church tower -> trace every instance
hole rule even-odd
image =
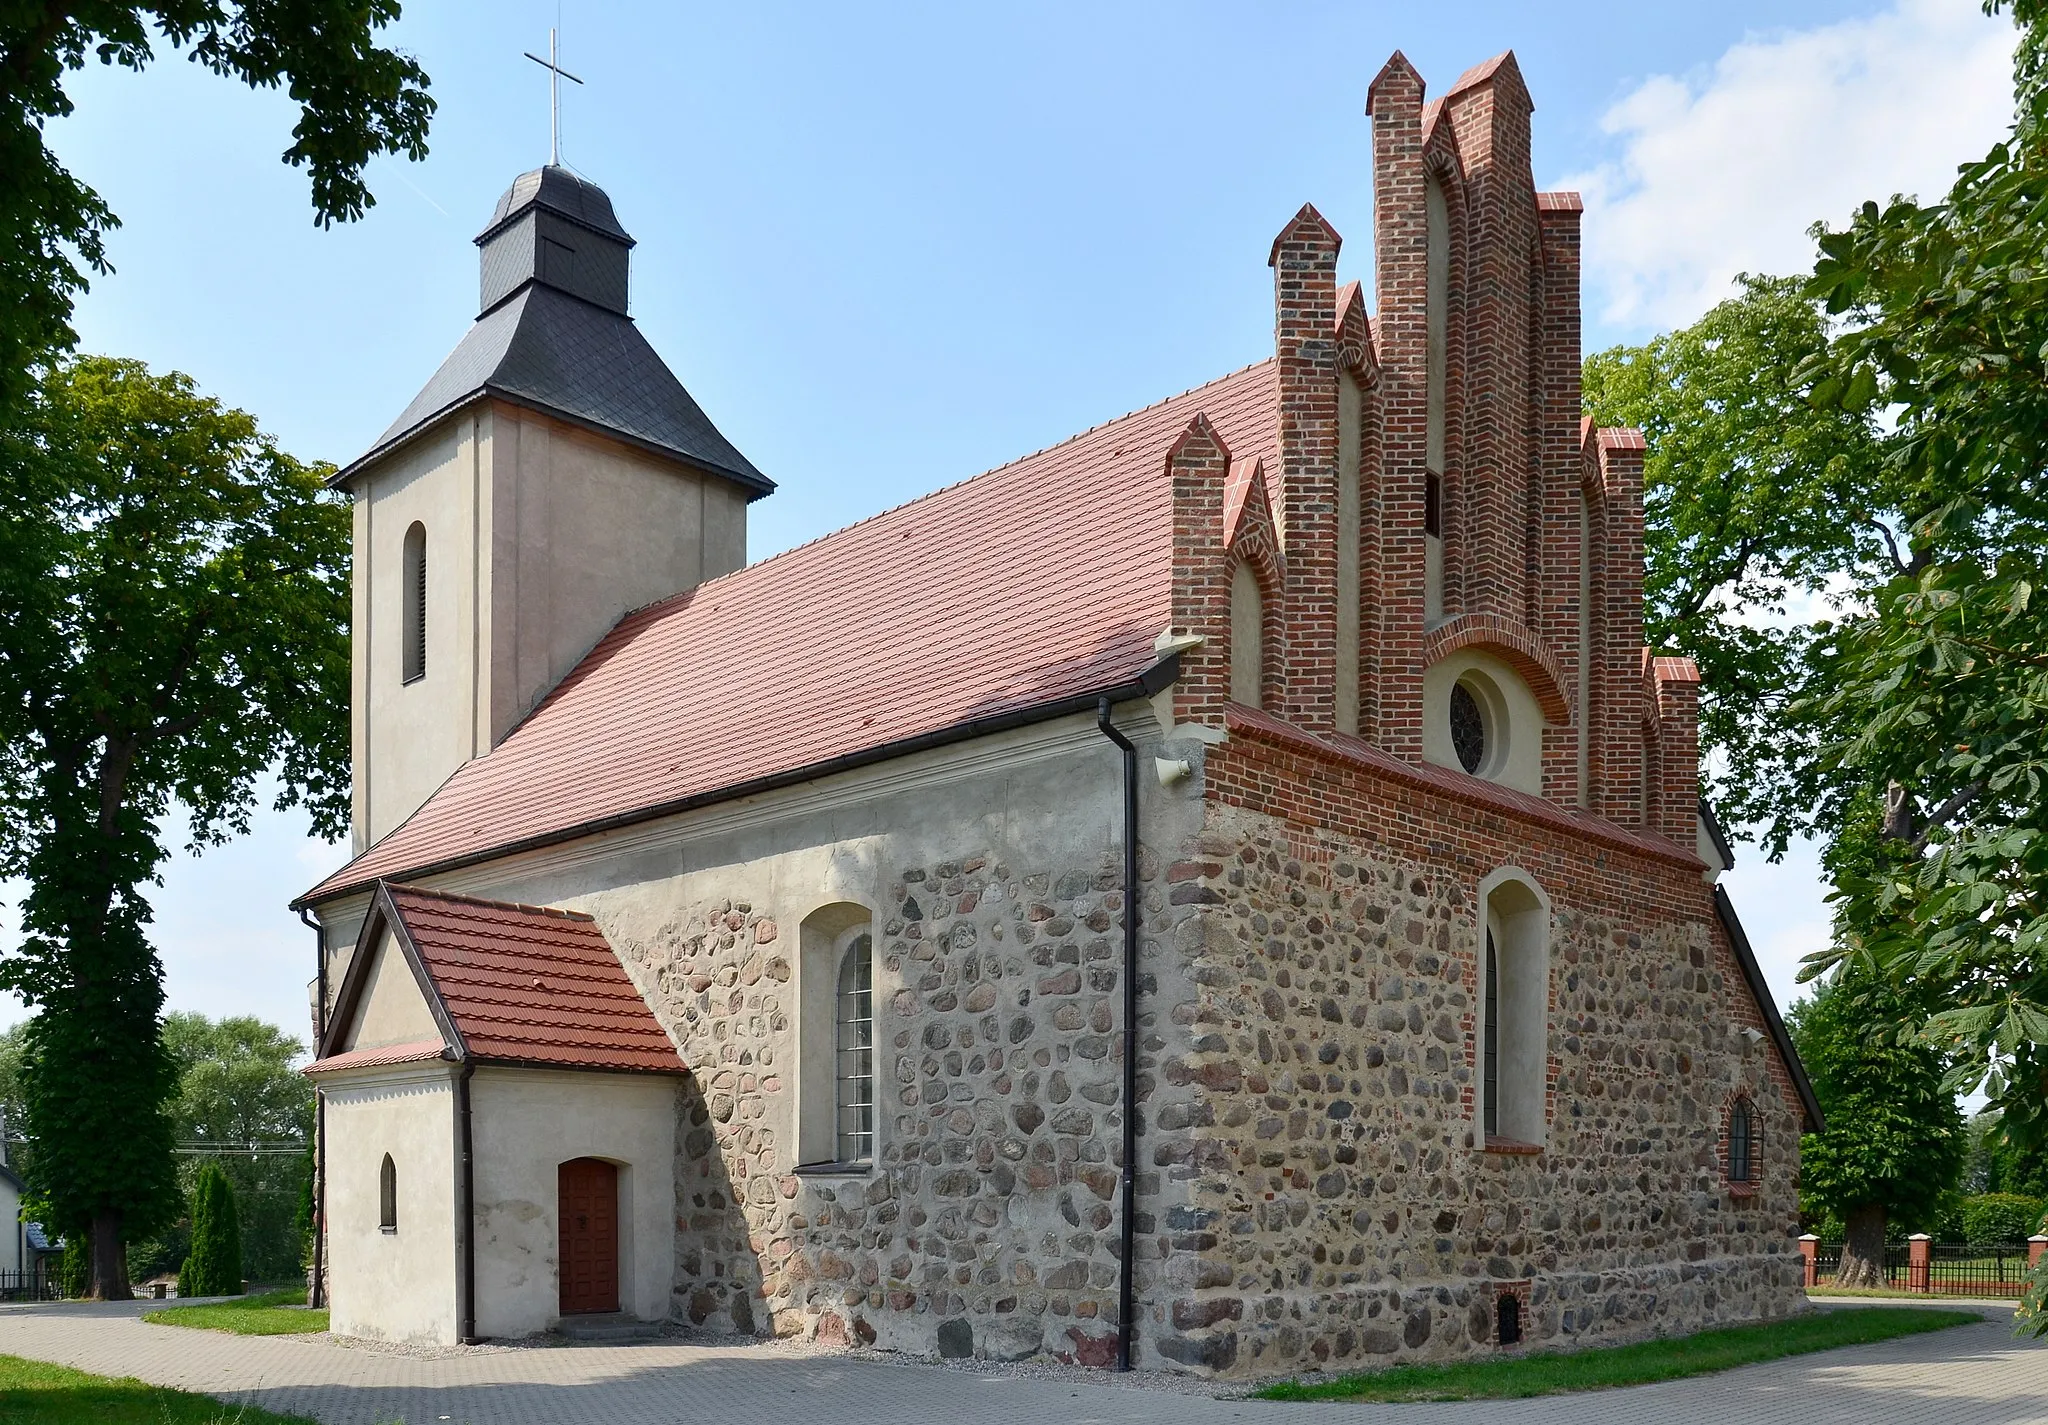
[[[716,428],[644,338],[629,314],[629,258],[633,244],[603,191],[564,168],[551,165],[518,177],[475,242],[481,250],[480,315],[451,355],[375,445],[334,478],[353,498],[353,850],[358,855],[404,820],[462,764],[491,750],[627,611],[684,591],[745,564],[747,505],[775,488]]]

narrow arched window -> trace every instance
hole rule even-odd
[[[397,1225],[395,1165],[391,1156],[387,1153],[383,1158],[379,1172],[379,1220],[380,1230],[387,1233],[395,1233]]]
[[[1746,1097],[1738,1097],[1730,1108],[1728,1132],[1728,1175],[1731,1182],[1741,1184],[1754,1182],[1754,1111]]]
[[[1499,1135],[1499,1077],[1498,1073],[1499,1021],[1498,960],[1493,932],[1489,926],[1485,934],[1482,1067],[1482,1105],[1483,1131],[1489,1139]]]
[[[427,561],[426,536],[423,524],[415,521],[407,531],[404,540],[401,572],[403,585],[402,638],[402,682],[411,683],[424,677],[426,664]]]
[[[842,952],[837,983],[835,1025],[836,1128],[836,1159],[843,1163],[867,1162],[872,1158],[874,1142],[873,1009],[872,938],[865,929],[849,937]]]
[[[1514,1153],[1541,1152],[1547,1139],[1550,1069],[1548,1056],[1549,978],[1548,957],[1549,909],[1531,882],[1509,877],[1482,893],[1478,968],[1483,982],[1478,988],[1480,1019],[1472,1042],[1473,1070],[1477,1083],[1476,1134],[1488,1150]]]
[[[1240,563],[1235,566],[1231,579],[1230,670],[1230,694],[1233,701],[1255,708],[1262,706],[1263,644],[1263,595],[1254,572],[1247,564]]]

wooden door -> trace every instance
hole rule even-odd
[[[558,1187],[560,1314],[564,1315],[618,1311],[618,1194],[616,1166],[597,1159],[581,1158],[561,1163],[558,1170]]]

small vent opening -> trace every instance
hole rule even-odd
[[[1497,1343],[1504,1347],[1516,1345],[1522,1340],[1521,1303],[1515,1295],[1504,1293],[1497,1299]]]

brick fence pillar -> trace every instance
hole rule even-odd
[[[1909,1252],[1907,1290],[1914,1292],[1929,1293],[1931,1285],[1931,1238],[1926,1234],[1911,1234],[1908,1240]]]
[[[1816,1234],[1803,1234],[1798,1240],[1801,1254],[1803,1259],[1804,1277],[1803,1285],[1808,1289],[1812,1289],[1817,1284],[1817,1260],[1819,1240]]]
[[[2036,1235],[2028,1238],[2029,1260],[2030,1270],[2038,1266],[2042,1260],[2044,1253],[2048,1253],[2048,1235]]]

